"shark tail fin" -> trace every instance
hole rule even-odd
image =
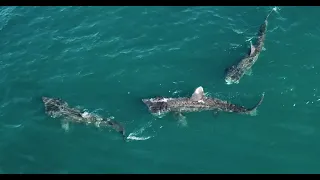
[[[127,136],[126,138],[126,132],[124,127],[119,123],[115,121],[111,120],[108,121],[111,122],[112,122],[112,127],[118,132],[122,135],[124,141],[126,141]]]
[[[276,8],[272,8],[268,14],[265,19],[267,21],[269,16],[271,15],[273,11],[276,11]]]
[[[100,127],[102,126],[106,127],[110,127],[122,135],[124,141],[126,141],[127,138],[125,129],[121,124],[116,121],[114,121],[108,118],[105,119],[101,122],[99,123]]]
[[[261,104],[263,102],[265,93],[263,93],[261,98],[259,102],[252,108],[248,110],[248,114],[250,114],[252,116],[256,116],[257,114],[257,109]]]
[[[120,132],[122,135],[124,141],[128,140],[127,139],[126,133],[124,127]]]

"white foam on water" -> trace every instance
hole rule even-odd
[[[251,37],[246,37],[248,38],[244,41],[248,42],[251,41],[254,37],[253,36]]]
[[[280,17],[281,18],[282,18],[280,14],[280,10],[282,10],[278,7],[276,6],[272,8],[272,12],[273,11],[279,15]]]
[[[17,124],[19,125],[5,125],[5,127],[10,128],[18,128],[22,126],[22,124]]]
[[[279,12],[277,11],[281,9],[280,8],[276,6],[273,8],[271,9],[277,13]]]
[[[141,136],[143,132],[144,132],[146,128],[151,127],[151,123],[152,122],[148,123],[142,127],[137,130],[136,130],[128,135],[127,139],[130,140],[146,140],[151,138],[153,136]]]
[[[134,135],[132,134],[134,133],[130,133],[128,137],[127,138],[127,139],[132,140],[146,140],[150,138],[151,138],[151,136],[145,137],[138,137]]]
[[[14,11],[16,7],[4,7],[6,8],[2,8],[0,11],[0,19],[1,17],[0,26],[0,30],[1,30],[6,26],[13,15],[13,11]]]

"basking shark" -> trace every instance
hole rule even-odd
[[[63,118],[61,122],[62,122],[62,125],[63,129],[68,130],[69,128],[69,124],[70,122],[75,123],[91,124],[99,128],[100,127],[110,127],[122,134],[122,135],[125,140],[125,130],[122,125],[117,122],[112,120],[109,118],[103,118],[85,111],[79,110],[80,109],[70,107],[67,102],[59,98],[56,98],[42,97],[42,100],[44,104],[46,114],[54,118]]]
[[[258,107],[262,102],[264,97],[264,92],[259,102],[253,107],[248,109],[242,106],[233,104],[226,101],[215,98],[207,97],[204,93],[203,87],[199,86],[194,92],[191,97],[167,98],[163,97],[159,97],[147,99],[142,99],[143,102],[148,108],[151,113],[156,116],[162,116],[170,112],[173,112],[181,117],[185,117],[181,113],[193,112],[208,111],[212,111],[217,114],[219,111],[235,113],[251,115],[253,116],[256,115],[256,111]]]
[[[275,9],[272,9],[269,13],[265,19],[264,23],[260,26],[258,34],[258,39],[256,45],[252,45],[252,43],[250,40],[250,48],[251,46],[249,53],[237,64],[230,67],[226,69],[226,73],[225,80],[226,84],[230,85],[231,84],[238,84],[240,80],[244,75],[245,74],[250,75],[252,72],[251,68],[254,65],[258,58],[263,48],[265,39],[266,38],[266,34],[268,22],[268,18],[270,15]]]

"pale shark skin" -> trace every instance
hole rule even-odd
[[[206,111],[220,112],[219,111],[234,113],[250,115],[254,116],[258,107],[262,103],[264,96],[264,92],[259,102],[252,108],[246,108],[242,106],[229,103],[229,102],[218,99],[205,96],[204,91],[202,86],[199,86],[194,92],[191,97],[173,98],[169,98],[161,97],[146,99],[142,99],[143,103],[147,106],[151,114],[158,116],[162,116],[170,112],[172,112],[183,116],[182,113]]]
[[[63,118],[61,121],[63,129],[67,131],[69,128],[69,124],[70,122],[75,123],[91,124],[99,128],[100,127],[110,127],[122,134],[122,135],[125,140],[126,135],[125,134],[125,130],[122,125],[119,124],[119,123],[108,118],[102,118],[96,115],[91,114],[87,112],[79,110],[80,109],[69,107],[68,103],[59,98],[56,98],[42,97],[42,100],[44,104],[46,114],[54,118]]]
[[[266,37],[266,33],[268,22],[268,20],[267,22],[269,16],[273,10],[271,10],[271,11],[267,16],[265,19],[264,23],[260,26],[258,34],[258,39],[256,45],[254,46],[250,40],[250,46],[251,46],[249,54],[244,57],[239,63],[230,67],[226,69],[226,72],[225,81],[227,85],[233,84],[237,84],[239,83],[241,78],[246,74],[251,75],[252,70],[251,69],[252,67],[256,62],[263,48],[265,39]]]

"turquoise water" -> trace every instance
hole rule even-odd
[[[1,104],[0,109],[0,173],[7,173],[319,173],[320,130],[319,113],[319,48],[318,44],[320,40],[319,7],[279,7],[278,11],[270,16],[265,48],[252,70],[252,76],[244,76],[239,85],[225,85],[224,80],[224,69],[241,58],[248,52],[249,40],[254,37],[265,17],[272,7],[2,7],[0,11],[1,20],[0,27],[1,64],[0,79]],[[160,119],[153,117],[140,99],[158,96],[190,96],[197,86],[203,86],[208,95],[250,107],[257,103],[264,91],[265,98],[256,116],[221,113],[215,118],[211,112],[191,113],[186,115],[187,125],[183,126],[172,116],[168,115]],[[68,132],[63,130],[59,120],[48,117],[44,112],[41,95],[63,98],[72,106],[78,106],[106,117],[113,117],[125,126],[131,140],[127,143],[122,141],[121,136],[113,131],[101,130],[89,126],[73,124]]]

